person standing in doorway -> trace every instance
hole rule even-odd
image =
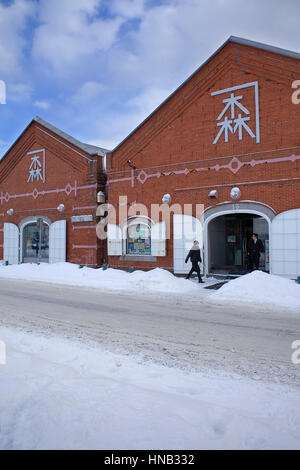
[[[259,264],[260,256],[264,249],[262,241],[258,238],[258,234],[253,234],[249,242],[248,247],[249,267],[250,271],[257,270],[259,269]]]
[[[192,273],[196,272],[198,277],[199,283],[203,283],[200,272],[200,268],[198,263],[202,261],[201,256],[199,242],[195,240],[192,247],[189,252],[185,260],[185,263],[187,263],[189,259],[190,259],[192,263],[192,267],[189,273],[185,279],[189,279]]]

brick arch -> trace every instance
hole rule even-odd
[[[238,203],[228,202],[216,205],[217,206],[207,208],[204,212],[204,221],[209,220],[207,219],[212,219],[214,214],[218,215],[222,215],[223,211],[228,211],[233,213],[237,213],[245,211],[246,212],[258,213],[259,215],[266,216],[271,222],[276,215],[276,211],[272,207],[260,202],[256,201],[239,201]]]

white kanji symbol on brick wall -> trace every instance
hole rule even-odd
[[[250,83],[211,93],[212,97],[213,96],[230,92],[230,96],[222,100],[225,106],[217,118],[217,126],[220,128],[213,142],[215,145],[219,140],[223,133],[224,135],[224,141],[228,143],[229,137],[229,133],[233,134],[238,133],[238,140],[242,140],[245,132],[252,138],[256,138],[256,143],[260,142],[259,123],[258,87],[258,83],[255,82]],[[255,109],[255,123],[256,135],[248,124],[250,120],[250,112],[241,102],[243,95],[235,95],[234,91],[250,87],[254,87]]]
[[[244,114],[249,115],[250,113],[248,109],[239,102],[243,97],[242,95],[238,96],[235,96],[234,93],[231,93],[230,97],[221,101],[226,105],[223,110],[218,117],[217,120],[218,121],[222,118],[230,107],[230,117],[231,117],[230,121],[226,115],[223,122],[216,124],[221,127],[213,143],[216,144],[224,131],[225,142],[228,142],[228,130],[233,134],[238,130],[239,134],[239,140],[242,140],[242,129],[244,128],[247,133],[253,138],[256,137],[245,121],[249,121],[250,117],[244,117],[239,113],[237,118],[235,118],[235,107],[238,107]],[[233,128],[232,123],[235,123],[234,127]]]
[[[42,165],[39,159],[41,158],[37,155],[33,155],[35,156],[31,157],[31,162],[32,160],[29,170],[29,177],[27,182],[33,181],[35,180],[39,181],[39,180],[43,181],[42,170]]]

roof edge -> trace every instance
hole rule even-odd
[[[92,156],[92,155],[96,155],[104,157],[109,151],[106,149],[96,146],[85,143],[82,142],[51,124],[40,117],[38,115],[32,120],[43,126],[57,135],[61,137],[70,143],[84,151],[88,154]]]
[[[110,151],[106,149],[92,145],[84,143],[76,139],[70,135],[62,131],[40,117],[39,116],[35,116],[18,136],[6,151],[2,157],[0,157],[0,165],[4,159],[9,153],[17,143],[22,136],[29,128],[34,122],[44,127],[63,139],[65,140],[92,157],[96,155],[104,158]]]
[[[268,51],[274,53],[286,56],[297,59],[300,59],[300,53],[282,48],[254,41],[239,37],[235,36],[230,36],[228,40],[230,42],[231,42],[257,48]]]

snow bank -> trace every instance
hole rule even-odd
[[[141,294],[144,293],[161,293],[196,294],[202,289],[197,283],[176,277],[172,273],[160,268],[156,268],[148,272],[142,271],[135,271],[131,273],[116,269],[110,268],[106,270],[101,269],[94,269],[86,267],[79,269],[79,266],[71,263],[57,263],[51,264],[41,263],[40,265],[31,263],[7,266],[0,266],[0,277],[38,281],[68,285],[98,288],[102,290],[112,290],[134,292]]]
[[[202,288],[219,281],[212,278],[206,279],[204,284],[199,285],[196,281],[187,280],[175,276],[170,272],[160,268],[156,268],[148,272],[137,270],[132,273],[110,268],[106,270],[85,267],[80,269],[78,265],[70,263],[59,263],[49,264],[43,263],[39,265],[31,263],[7,266],[0,265],[0,277],[7,278],[37,281],[74,286],[96,288],[102,291],[119,291],[138,294],[145,294],[186,295],[195,300],[208,299],[213,302],[223,303],[229,300],[235,302],[247,302],[253,305],[262,304],[288,308],[300,309],[300,285],[291,280],[257,271],[251,273],[230,281],[217,291],[209,291]]]
[[[0,397],[0,449],[219,449],[257,449],[300,448],[299,390],[276,384],[269,384],[222,373],[188,373],[184,371],[143,362],[132,357],[109,353],[97,347],[59,338],[47,338],[7,328],[0,328],[0,339],[6,343],[7,353],[7,365],[0,365],[1,392]]]
[[[213,294],[210,298],[211,301],[226,301],[247,302],[254,305],[259,304],[269,304],[269,305],[289,308],[300,309],[300,285],[295,282],[295,281],[265,273],[261,271],[253,271],[253,272],[230,281]]]

